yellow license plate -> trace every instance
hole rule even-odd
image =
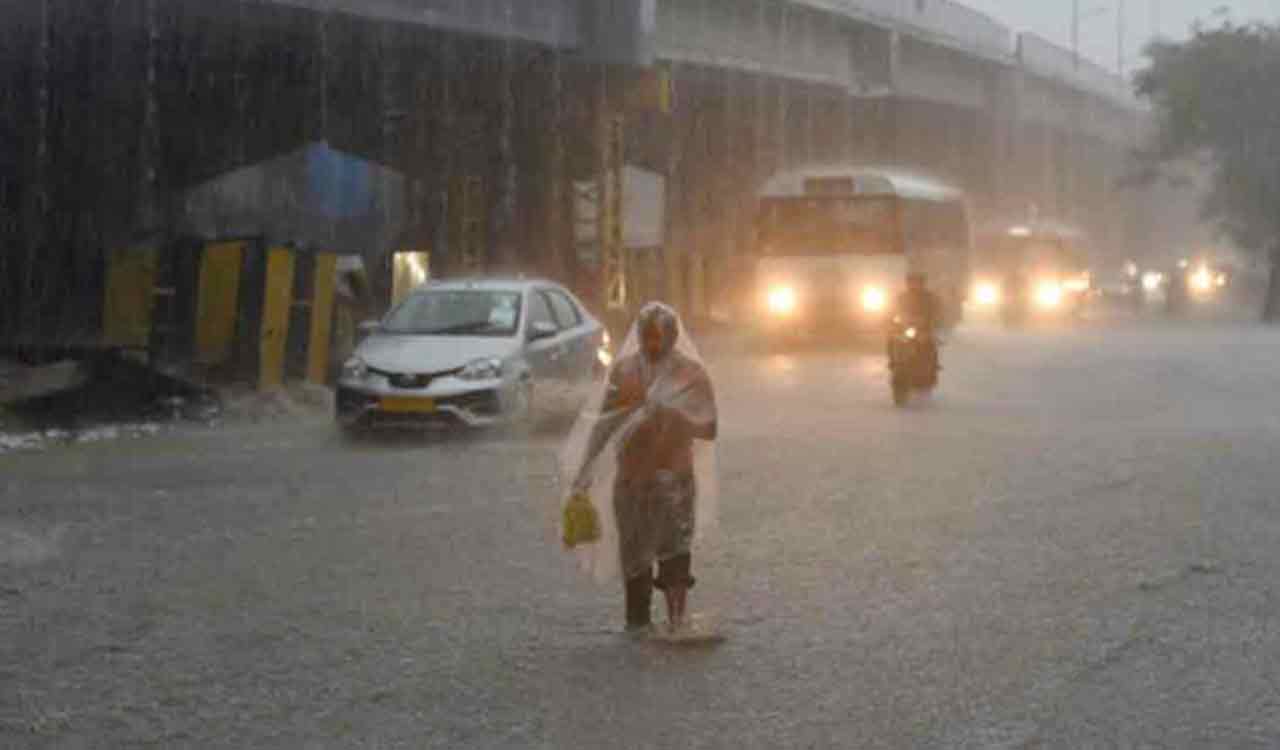
[[[423,398],[382,398],[380,402],[381,410],[391,413],[399,413],[418,414],[431,413],[436,410],[436,404],[433,399]]]

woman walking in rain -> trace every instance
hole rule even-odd
[[[676,311],[665,305],[651,302],[641,310],[609,375],[577,421],[562,456],[562,470],[573,491],[574,502],[590,501],[598,518],[596,532],[584,545],[565,536],[599,578],[608,578],[620,572],[624,583],[627,630],[646,630],[650,627],[652,590],[656,588],[664,592],[670,628],[675,632],[686,626],[687,596],[695,581],[692,572],[692,547],[696,535],[715,524],[717,491],[714,448],[718,427],[714,393],[708,374]]]

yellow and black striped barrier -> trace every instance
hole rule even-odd
[[[321,384],[328,379],[337,255],[266,242],[258,237],[207,242],[184,240],[165,245],[145,244],[118,249],[108,254],[103,303],[103,343],[108,346],[146,349],[153,361],[186,366],[216,379],[250,381],[263,391],[279,387],[293,376]]]

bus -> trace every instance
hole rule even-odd
[[[942,298],[946,322],[953,323],[960,319],[968,289],[968,260],[972,242],[968,208],[964,192],[939,180],[896,170],[851,166],[831,166],[788,171],[770,178],[758,192],[754,250],[754,317],[761,332],[772,338],[836,329],[852,333],[880,331],[892,315],[892,308],[909,272],[925,272],[930,288]]]

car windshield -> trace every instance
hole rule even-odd
[[[390,333],[450,336],[480,336],[507,337],[515,335],[520,321],[520,293],[511,291],[451,290],[435,290],[418,293],[411,296],[389,314],[382,329]]]

